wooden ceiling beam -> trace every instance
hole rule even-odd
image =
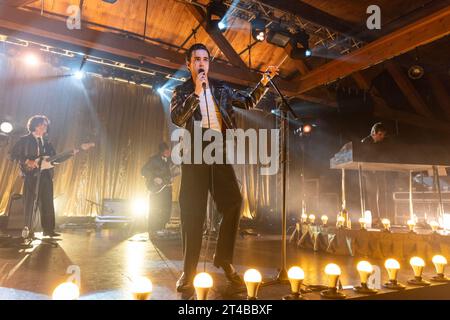
[[[208,34],[214,42],[227,58],[230,63],[239,68],[243,69],[247,69],[246,64],[242,60],[239,55],[234,49],[222,33],[221,31],[216,28],[212,28],[208,26],[207,21],[206,13],[199,7],[191,4],[185,4],[188,10],[194,17],[201,26]]]
[[[415,126],[430,129],[448,134],[450,134],[450,126],[445,122],[403,111],[396,110],[389,107],[376,87],[372,85],[370,80],[361,72],[357,72],[351,75],[354,80],[361,89],[369,91],[374,102],[375,108],[374,113],[377,117],[394,120]]]
[[[443,83],[436,74],[434,74],[429,72],[425,74],[425,76],[429,83],[431,87],[434,96],[439,106],[445,114],[447,119],[450,120],[450,96],[447,89],[446,88]]]
[[[433,115],[423,99],[410,80],[400,66],[394,61],[390,60],[385,63],[386,68],[393,79],[409,103],[414,109],[417,113],[427,117],[433,117]]]
[[[64,21],[43,17],[35,13],[6,6],[0,6],[0,27],[4,34],[13,36],[27,40],[37,39],[51,45],[76,48],[84,50],[88,49],[133,59],[139,61],[142,57],[151,64],[176,70],[185,68],[185,59],[183,54],[151,43],[136,39],[128,38],[124,35],[116,33],[104,32],[85,27],[80,30],[68,30]],[[211,77],[237,85],[250,86],[260,82],[261,74],[222,63],[217,62],[212,64],[210,72]],[[295,85],[278,77],[276,80],[282,92],[287,95],[295,95]]]
[[[32,3],[38,1],[36,0],[0,0],[0,5],[7,5],[13,7],[21,7]]]
[[[321,66],[302,76],[298,88],[298,93],[303,93],[319,86],[327,84],[350,75],[355,72],[362,70],[409,51],[419,46],[429,43],[447,35],[450,33],[450,6],[449,6],[422,19],[406,26],[374,41],[357,50]]]

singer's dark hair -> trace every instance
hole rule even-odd
[[[207,51],[208,55],[208,58],[210,58],[210,53],[209,51],[205,45],[201,43],[196,43],[189,48],[186,53],[186,62],[190,63],[189,62],[191,61],[192,53],[197,50],[203,50]]]
[[[40,125],[44,123],[47,123],[48,127],[50,124],[50,120],[44,115],[35,115],[28,119],[27,128],[29,132],[30,133],[34,132],[36,128]]]
[[[382,122],[378,122],[373,125],[371,129],[371,135],[379,133],[377,132],[382,132],[387,133],[387,129],[383,123]]]

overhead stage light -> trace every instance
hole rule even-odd
[[[55,300],[76,300],[78,299],[80,294],[79,289],[79,288],[75,283],[71,282],[64,282],[57,286],[54,290],[52,295],[52,299]]]
[[[412,79],[416,80],[422,78],[424,74],[424,68],[419,65],[412,65],[408,70],[408,76]]]
[[[39,63],[39,59],[36,55],[32,53],[29,53],[24,56],[24,62],[28,65],[33,67],[38,65]]]
[[[309,46],[309,35],[304,31],[302,30],[292,35],[291,42],[292,49],[290,52],[290,56],[292,59],[296,59],[300,60],[311,56],[312,52]]]
[[[301,296],[301,286],[305,277],[304,272],[300,267],[296,266],[289,268],[288,274],[288,278],[290,283],[291,289],[291,294],[283,297],[283,300],[301,300],[305,299],[305,298]]]
[[[255,269],[250,269],[245,272],[244,276],[244,280],[247,290],[247,299],[250,300],[256,300],[257,298],[258,290],[261,283],[262,279],[261,275],[259,271]]]
[[[405,289],[405,286],[399,283],[398,284],[397,278],[398,272],[400,268],[400,265],[397,260],[393,259],[389,259],[385,261],[385,267],[388,273],[389,281],[383,285],[386,288],[394,290],[401,290]]]
[[[148,300],[150,297],[152,293],[153,287],[151,280],[146,277],[142,276],[139,276],[132,279],[131,287],[130,290],[135,301],[136,300]]]
[[[432,261],[435,267],[437,275],[433,276],[431,280],[437,282],[450,282],[449,278],[445,276],[444,272],[446,264],[447,264],[447,260],[444,256],[440,255],[437,255],[433,256]]]
[[[206,14],[207,28],[212,29],[216,28],[223,32],[226,28],[226,24],[224,20],[225,17],[228,10],[228,8],[224,3],[223,5],[222,1],[214,0],[215,1],[211,1],[206,10]]]
[[[197,300],[207,300],[207,296],[210,288],[212,288],[213,284],[213,280],[211,276],[207,273],[206,272],[202,272],[200,273],[199,273],[195,276],[193,284],[196,292]]]
[[[423,280],[422,276],[423,270],[425,266],[425,263],[423,259],[419,257],[412,257],[410,260],[410,265],[412,266],[414,273],[414,279],[412,279],[408,280],[408,284],[422,286],[426,286],[430,285],[430,282]]]
[[[1,132],[6,133],[4,134],[8,134],[12,132],[13,130],[13,125],[9,122],[5,122],[7,121],[0,123],[0,128]]]
[[[262,19],[258,18],[255,18],[255,19],[251,21],[252,35],[253,39],[260,42],[264,41],[266,38],[266,21]]]
[[[79,80],[83,78],[84,76],[84,72],[80,71],[76,71],[74,74],[74,77]]]
[[[286,47],[286,46],[291,40],[292,35],[289,31],[282,29],[279,25],[275,26],[272,25],[267,33],[267,42],[282,48]]]
[[[325,267],[325,274],[327,275],[328,279],[328,289],[323,291],[321,291],[320,295],[325,298],[334,299],[345,299],[346,295],[341,292],[338,291],[337,287],[340,275],[341,275],[341,270],[339,266],[335,264],[331,263]]]
[[[373,267],[369,262],[365,261],[360,261],[357,265],[357,269],[359,273],[361,282],[361,286],[358,286],[354,288],[355,291],[359,293],[366,294],[372,294],[377,293],[377,290],[371,289],[369,288],[367,284],[369,276],[373,273]]]

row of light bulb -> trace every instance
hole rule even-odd
[[[326,266],[324,271],[328,278],[327,285],[328,289],[322,292],[321,295],[328,298],[342,298],[346,296],[336,290],[341,270],[337,264],[331,263]],[[142,276],[133,279],[130,290],[135,300],[148,300],[153,290],[152,282],[147,278]],[[292,266],[288,272],[288,276],[291,288],[291,292],[290,299],[302,299],[301,292],[301,286],[305,277],[304,271],[299,266]],[[255,269],[248,269],[244,275],[244,280],[247,290],[247,296],[250,301],[256,299],[262,279],[261,273]],[[196,293],[197,300],[207,300],[209,290],[213,287],[213,280],[210,274],[202,272],[196,275],[194,279],[194,286]],[[57,287],[53,293],[53,299],[58,300],[73,300],[78,299],[80,294],[78,286],[72,282],[65,282]],[[378,291],[368,288],[367,284],[369,276],[373,273],[373,267],[368,261],[361,261],[356,265],[360,276],[361,286],[355,288],[355,291],[362,293],[375,293]],[[385,283],[384,287],[396,290],[404,289],[405,286],[397,282],[397,277],[400,266],[399,262],[394,259],[387,259],[384,265],[388,273],[389,282]],[[414,278],[407,282],[413,285],[428,285],[429,283],[422,279],[422,274],[425,263],[423,259],[419,257],[412,257],[410,263],[414,272]],[[437,275],[430,280],[441,282],[449,282],[450,279],[445,276],[444,271],[447,260],[443,255],[436,255],[432,259]]]
[[[306,223],[307,222],[314,224],[317,217],[313,214],[308,215],[306,214],[302,214],[301,217],[302,222]],[[365,217],[361,217],[358,221],[362,229],[366,229],[367,224],[369,223]],[[382,223],[385,230],[388,231],[390,230],[391,224],[389,219],[385,218],[386,219],[382,219]],[[439,227],[439,223],[435,221],[431,221],[429,224],[433,232],[437,232]],[[411,219],[407,221],[408,228],[412,233],[416,224],[414,220]],[[345,217],[341,216],[337,216],[337,225],[342,226],[345,222]],[[328,221],[328,215],[322,215],[321,220],[323,225],[327,225]]]

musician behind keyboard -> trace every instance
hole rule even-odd
[[[379,122],[372,126],[370,135],[367,136],[361,140],[361,143],[366,144],[364,145],[371,144],[376,144],[381,143],[386,141],[387,131],[383,123]]]

